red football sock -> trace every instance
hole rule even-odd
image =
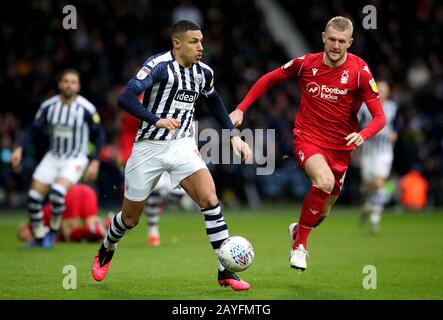
[[[296,237],[293,248],[295,249],[299,244],[303,244],[304,247],[307,248],[307,239],[311,231],[316,225],[318,221],[322,216],[324,208],[325,202],[329,195],[330,194],[321,190],[317,186],[312,186],[310,190],[306,195],[303,201],[302,208],[299,220],[297,227]]]

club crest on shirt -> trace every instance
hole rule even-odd
[[[203,75],[199,74],[196,74],[195,76],[195,80],[198,86],[200,86],[202,84],[203,80]]]
[[[298,153],[300,160],[302,163],[304,160],[305,156],[303,152],[303,151],[300,150]]]
[[[343,84],[347,84],[349,76],[348,70],[344,70],[341,76],[341,78],[340,83]]]

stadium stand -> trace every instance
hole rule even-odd
[[[116,98],[120,89],[149,55],[170,48],[168,33],[173,17],[182,17],[188,12],[201,21],[204,32],[205,62],[211,65],[215,71],[216,85],[229,111],[233,110],[255,80],[261,75],[287,62],[290,58],[280,44],[276,43],[263,14],[252,0],[220,1],[191,1],[183,1],[179,4],[167,1],[111,2],[102,0],[91,2],[84,0],[76,2],[78,17],[78,30],[61,29],[62,5],[44,1],[30,1],[24,15],[19,7],[5,9],[5,4],[0,4],[0,39],[2,46],[0,53],[0,79],[2,107],[0,111],[1,153],[0,176],[0,207],[15,207],[23,205],[30,176],[44,148],[39,142],[28,147],[21,175],[11,172],[9,161],[11,150],[31,120],[42,100],[54,93],[57,73],[68,66],[78,68],[82,76],[82,93],[97,106],[106,130],[108,146],[115,145],[118,140],[121,112],[116,104]],[[399,177],[414,168],[420,170],[429,183],[429,203],[440,207],[443,203],[443,79],[441,35],[443,27],[443,5],[431,0],[416,1],[414,10],[403,10],[400,3],[377,1],[379,30],[364,30],[361,26],[363,2],[310,1],[310,10],[304,10],[303,1],[276,1],[283,7],[314,51],[320,51],[322,47],[320,35],[326,21],[337,14],[351,16],[355,26],[355,42],[350,51],[365,58],[378,77],[387,79],[393,86],[393,97],[401,106],[398,122],[399,138],[395,152],[394,174]],[[260,197],[277,201],[287,198],[301,198],[309,186],[309,182],[293,161],[291,127],[298,105],[299,94],[294,83],[288,83],[273,90],[252,108],[243,127],[276,129],[277,141],[276,152],[277,156],[276,171],[273,176],[255,176],[252,166],[210,166],[218,189],[225,202],[235,204],[250,198],[251,188],[258,191]],[[111,205],[120,201],[122,190],[122,177],[112,156],[107,155],[102,167],[97,187],[102,205]],[[358,170],[350,171],[342,202],[358,201]],[[201,128],[214,125],[205,108],[199,107],[196,116]],[[233,184],[233,176],[243,177]]]

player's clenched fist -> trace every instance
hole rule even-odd
[[[358,133],[354,132],[345,137],[345,141],[346,139],[348,141],[346,145],[346,146],[350,146],[353,142],[356,146],[361,146],[364,142],[364,138]]]
[[[231,143],[233,148],[234,154],[239,157],[246,162],[248,162],[251,157],[252,152],[248,144],[242,140],[241,139],[240,137],[236,136],[231,139]]]
[[[161,119],[157,121],[155,125],[158,128],[164,128],[170,131],[180,128],[182,122],[176,119]]]
[[[234,126],[237,127],[241,125],[243,120],[243,113],[241,110],[237,109],[235,109],[235,110],[231,112],[229,116]]]

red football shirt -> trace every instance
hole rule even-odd
[[[326,65],[323,61],[324,52],[320,53],[309,54],[293,59],[280,68],[269,73],[258,81],[238,107],[241,111],[246,111],[250,104],[274,84],[287,79],[296,79],[301,93],[301,102],[295,121],[294,134],[297,141],[304,142],[309,142],[322,147],[338,150],[354,150],[356,145],[346,146],[345,137],[353,132],[358,132],[359,126],[357,114],[364,100],[375,121],[370,122],[360,133],[364,139],[368,139],[384,127],[384,115],[375,82],[367,64],[360,58],[347,52],[346,60],[341,66],[332,68]]]

